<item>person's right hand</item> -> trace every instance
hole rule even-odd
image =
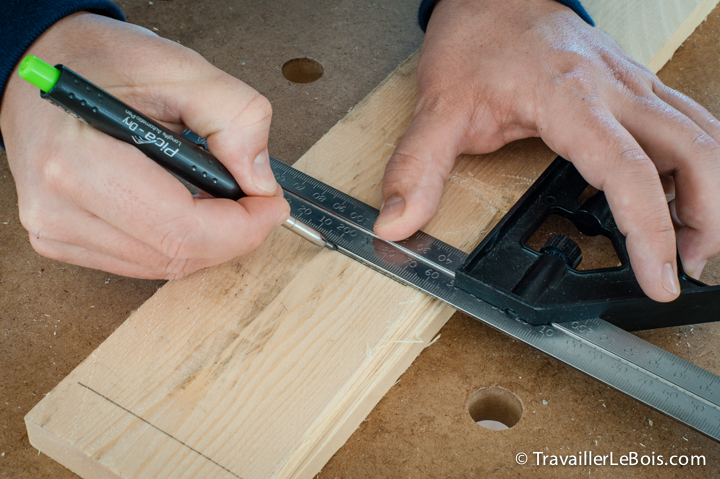
[[[625,236],[631,266],[641,287],[650,298],[666,303],[680,295],[676,258],[679,252],[685,272],[698,278],[706,262],[720,251],[720,121],[689,98],[663,85],[650,70],[628,57],[610,37],[585,23],[575,12],[554,0],[442,0],[437,4],[430,20],[418,64],[418,98],[413,120],[388,163],[383,181],[383,206],[374,227],[380,237],[394,242],[407,237],[427,223],[437,211],[445,182],[459,154],[485,154],[521,138],[540,137],[554,152],[572,162],[591,185],[605,192],[617,226]],[[669,205],[661,183],[675,189],[675,198]]]
[[[61,63],[130,105],[180,133],[186,126],[207,139],[210,150],[230,171],[248,196],[236,202],[224,199],[196,198],[175,178],[134,147],[95,130],[40,98],[38,89],[12,73],[0,106],[0,127],[17,189],[20,219],[29,234],[31,244],[38,253],[57,260],[139,278],[178,278],[204,267],[224,262],[258,247],[273,227],[283,223],[290,212],[270,169],[267,143],[271,114],[269,102],[252,88],[209,64],[199,54],[141,28],[95,15],[79,12],[60,21],[43,34],[27,51],[52,64]]]

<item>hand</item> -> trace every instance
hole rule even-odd
[[[658,301],[670,301],[678,296],[676,250],[680,255],[686,272],[698,278],[707,260],[720,250],[720,124],[707,111],[688,98],[663,85],[651,71],[626,56],[614,40],[583,22],[573,11],[552,0],[440,0],[431,18],[418,65],[418,100],[412,123],[388,164],[383,183],[383,207],[374,229],[384,239],[397,240],[407,237],[431,219],[437,209],[445,181],[460,153],[479,154],[491,152],[514,140],[539,135],[553,151],[573,162],[585,179],[596,188],[604,190],[618,226],[627,239],[627,246],[635,274],[646,295]],[[660,179],[676,189],[675,200],[668,205]]]
[[[40,98],[38,89],[18,77],[15,71],[6,89],[0,112],[0,126],[17,189],[20,218],[36,251],[50,258],[128,276],[144,278],[179,278],[203,267],[218,264],[255,249],[274,227],[284,222],[290,212],[270,170],[267,143],[271,113],[269,102],[252,88],[209,64],[199,54],[138,27],[91,14],[81,13],[64,18],[45,33],[27,51],[52,64],[61,63],[132,106],[180,133],[186,126],[207,139],[211,152],[230,170],[248,196],[236,202],[224,199],[194,198],[178,180],[132,146],[93,129]]]

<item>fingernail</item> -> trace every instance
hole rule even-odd
[[[280,215],[276,221],[276,222],[275,226],[279,226],[283,224],[289,218],[290,214],[290,212],[288,208],[287,210],[283,210],[282,214]]]
[[[403,214],[406,204],[404,198],[397,196],[393,196],[385,201],[381,207],[381,209],[377,219],[376,218],[375,226],[382,226],[395,220]]]
[[[679,295],[679,287],[677,275],[673,267],[670,263],[665,263],[662,269],[661,280],[664,288],[672,294],[675,295]]]
[[[699,280],[702,273],[707,262],[707,260],[704,260],[696,266],[692,273],[691,272],[690,276],[697,280]]]
[[[277,184],[270,166],[269,159],[269,155],[267,149],[258,155],[253,162],[252,171],[254,184],[259,188],[271,194],[275,194],[277,189]]]

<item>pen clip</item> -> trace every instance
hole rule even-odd
[[[181,136],[191,142],[207,151],[209,150],[207,140],[201,137],[189,129],[185,129],[181,134]]]

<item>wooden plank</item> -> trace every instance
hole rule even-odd
[[[656,72],[669,60],[677,49],[705,19],[717,4],[717,0],[588,0],[584,0],[583,3],[599,28],[607,33],[620,44],[628,55]]]
[[[417,291],[401,285],[338,254],[316,248],[279,228],[255,253],[166,285],[27,415],[28,434],[33,445],[84,477],[198,477],[213,478],[312,477],[341,445],[452,314],[453,310]],[[382,169],[410,120],[414,103],[416,55],[412,57],[339,123],[294,166],[370,204],[379,205]],[[537,139],[515,143],[491,155],[460,158],[449,180],[438,215],[425,230],[469,252],[552,160],[554,155]],[[661,8],[653,2],[596,2],[587,2],[601,28],[611,32],[619,15],[612,9]],[[677,21],[652,30],[676,41],[675,30],[710,2],[664,1],[661,9],[685,7],[686,16],[664,15]],[[653,60],[658,55],[647,49],[642,54]]]

